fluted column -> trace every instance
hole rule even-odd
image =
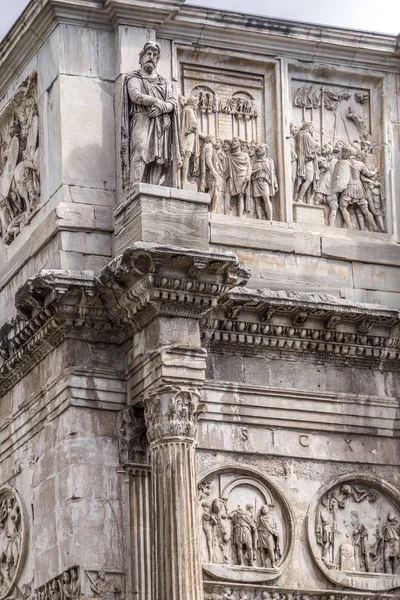
[[[202,600],[203,596],[197,504],[196,499],[195,442],[196,425],[198,417],[203,408],[200,402],[200,394],[197,388],[182,386],[163,386],[148,394],[145,399],[145,417],[151,452],[152,479],[153,569],[153,600]]]

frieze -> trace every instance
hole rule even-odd
[[[287,566],[293,540],[293,519],[289,505],[278,488],[253,469],[226,468],[208,475],[206,479],[208,494],[207,498],[199,496],[199,509],[201,516],[201,541],[204,572],[209,576],[223,581],[260,582],[276,579]]]
[[[87,597],[97,598],[101,600],[123,600],[124,596],[123,591],[123,575],[119,572],[109,571],[102,569],[99,571],[85,571],[87,581],[90,589],[87,592]]]
[[[351,588],[373,591],[386,591],[400,586],[399,561],[400,515],[400,496],[392,486],[382,481],[363,476],[358,478],[354,476],[346,476],[320,489],[311,504],[307,516],[309,541],[314,559],[327,578],[336,583]]]
[[[204,581],[204,599],[207,600],[393,600],[397,600],[400,596],[396,595],[388,594],[359,593],[350,591],[342,592],[329,590],[321,591],[310,590],[288,589],[283,588],[277,589],[272,587],[262,586],[240,585],[236,584],[233,586],[221,582],[217,583],[209,581]]]
[[[39,117],[37,103],[37,73],[33,72],[21,85],[12,99],[2,112],[0,116],[0,236],[5,244],[9,244],[19,235],[21,228],[28,224],[39,209],[40,199],[39,148]]]
[[[30,597],[33,600],[79,600],[81,594],[80,567],[75,566],[66,570],[60,575],[34,590]]]
[[[23,508],[18,494],[15,489],[7,485],[0,487],[0,600],[8,597],[16,585],[22,568],[26,550],[26,538],[27,534],[24,522]]]

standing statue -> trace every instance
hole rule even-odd
[[[178,118],[178,104],[172,93],[172,88],[168,81],[156,72],[161,52],[159,43],[148,41],[144,46],[139,55],[140,68],[126,75],[124,83],[122,121],[122,144],[121,149],[123,180],[123,186],[126,190],[135,183],[140,182],[150,183],[158,185],[162,182],[168,185],[176,187],[176,178],[178,170],[181,165],[181,151]]]
[[[245,556],[249,566],[252,566],[255,560],[255,553],[257,537],[257,531],[255,519],[253,514],[254,508],[252,504],[246,504],[246,511],[239,507],[231,513],[233,528],[233,544],[236,548],[238,564],[242,565],[244,564],[243,560]]]
[[[385,572],[391,574],[396,574],[400,558],[400,525],[398,520],[393,512],[389,512],[386,523],[382,526],[382,534],[384,545],[384,564]]]
[[[221,498],[215,498],[212,503],[211,507],[212,515],[216,522],[214,533],[218,550],[222,556],[222,560],[225,565],[229,562],[228,551],[228,543],[231,538],[231,523],[227,511],[227,499]]]
[[[384,233],[386,232],[384,221],[385,209],[385,198],[383,190],[381,178],[378,169],[374,163],[370,152],[365,150],[371,142],[365,141],[361,143],[361,151],[358,158],[362,161],[367,169],[375,174],[371,177],[366,177],[365,175],[361,175],[361,179],[367,200],[369,209],[374,218],[376,224],[380,231]]]
[[[313,182],[318,181],[318,176],[319,174],[315,151],[317,144],[312,136],[314,130],[311,122],[305,122],[296,135],[296,151],[298,160],[297,167],[297,184],[299,189],[296,201],[300,203],[305,199],[307,194],[312,186]]]
[[[298,132],[298,129],[294,123],[290,123],[290,142],[291,164],[291,176],[293,199],[295,200],[296,183],[297,179],[298,158],[296,150],[296,136]]]
[[[270,565],[274,569],[281,556],[279,541],[280,536],[275,518],[269,511],[269,507],[265,504],[261,508],[257,521],[258,545],[260,549],[262,565],[266,568]]]
[[[234,137],[231,143],[231,151],[228,155],[229,185],[230,199],[237,198],[237,216],[243,216],[245,209],[248,213],[250,209],[250,180],[252,171],[250,158],[248,152],[242,150],[242,142],[239,137]]]
[[[268,157],[268,144],[259,144],[256,151],[256,158],[252,166],[251,181],[251,195],[254,199],[257,218],[263,219],[262,201],[267,220],[272,221],[272,204],[271,200],[278,190],[278,183],[275,173],[274,160]]]

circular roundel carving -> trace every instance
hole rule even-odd
[[[329,580],[340,585],[361,590],[376,591],[386,591],[400,586],[400,497],[396,489],[388,483],[365,476],[344,476],[334,482],[323,486],[318,492],[310,505],[307,518],[308,522],[308,535],[312,553],[319,567]]]
[[[5,599],[14,586],[19,576],[25,551],[25,535],[21,502],[18,494],[11,486],[4,486],[0,488],[0,600]]]
[[[212,472],[202,478],[198,488],[199,498],[201,546],[204,572],[218,580],[247,583],[271,581],[281,575],[288,564],[293,541],[293,517],[288,503],[277,486],[252,469],[229,466]]]

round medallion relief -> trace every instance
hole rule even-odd
[[[388,483],[365,476],[355,477],[344,476],[334,482],[322,487],[313,500],[308,510],[308,535],[312,553],[319,567],[330,580],[340,585],[361,590],[376,591],[386,591],[400,586],[400,497],[396,489]]]
[[[11,486],[4,486],[0,488],[0,600],[6,598],[13,588],[19,576],[25,549],[24,528],[21,501],[16,491]]]
[[[253,469],[229,466],[210,473],[202,479],[198,486],[199,500],[201,546],[204,571],[210,576],[227,581],[263,582],[272,580],[278,577],[288,565],[293,538],[293,518],[289,505],[278,487]]]

